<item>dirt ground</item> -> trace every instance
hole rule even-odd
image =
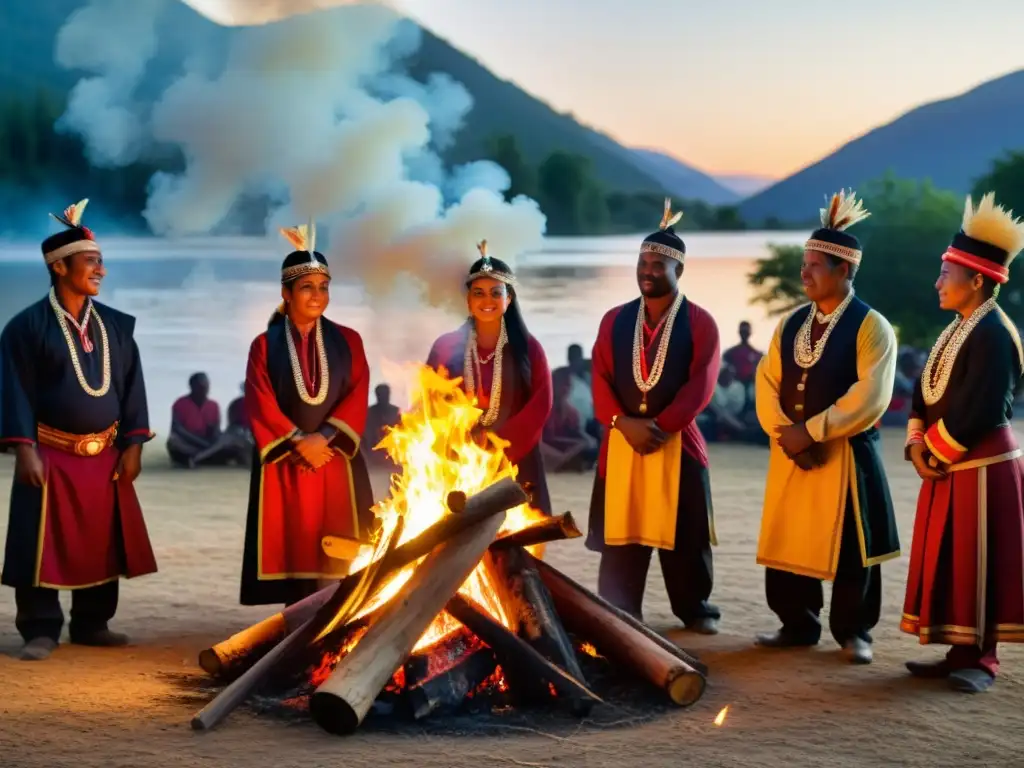
[[[163,460],[162,446],[152,445],[138,487],[161,570],[157,575],[122,583],[121,608],[113,627],[131,634],[136,645],[119,651],[63,645],[47,663],[29,664],[10,658],[21,644],[14,628],[14,592],[5,588],[0,596],[0,766],[51,766],[153,768],[196,766],[274,767],[414,765],[418,766],[623,766],[627,760],[646,766],[863,766],[1024,765],[1024,648],[1003,647],[1003,675],[989,693],[977,696],[949,693],[941,684],[910,680],[902,668],[905,659],[937,657],[941,648],[922,648],[898,630],[917,479],[901,456],[899,433],[885,435],[887,465],[900,520],[904,557],[885,565],[883,619],[876,631],[876,663],[865,668],[844,664],[830,638],[813,651],[769,651],[752,648],[752,634],[776,625],[763,599],[763,571],[754,561],[767,452],[754,447],[713,447],[712,472],[720,545],[716,551],[714,600],[723,610],[722,633],[716,637],[695,637],[675,631],[655,558],[645,610],[648,622],[702,657],[711,668],[705,697],[692,708],[622,718],[597,718],[567,727],[541,717],[529,725],[480,728],[409,727],[339,738],[328,735],[310,721],[289,722],[239,709],[216,731],[199,735],[189,730],[189,718],[205,702],[193,693],[203,674],[196,664],[197,652],[273,611],[238,606],[238,581],[248,474],[237,470],[171,471]],[[578,540],[550,545],[545,558],[588,586],[595,585],[597,558]],[[591,476],[562,475],[550,478],[556,511],[571,510],[585,526]],[[6,508],[13,460],[0,455],[0,506]],[[722,728],[713,725],[714,716],[728,704],[729,714]]]

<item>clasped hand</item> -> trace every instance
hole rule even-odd
[[[933,458],[927,449],[926,445],[922,443],[915,443],[910,446],[909,451],[909,455],[912,463],[919,476],[924,480],[940,480],[946,477],[946,472],[939,462],[935,461],[935,467],[928,460]]]
[[[317,431],[305,436],[295,444],[295,452],[306,470],[317,470],[324,466],[334,458],[333,450],[325,437]]]
[[[659,450],[669,437],[652,419],[643,419],[631,417],[621,416],[616,421],[615,426],[634,450],[641,455],[649,454]]]
[[[818,460],[810,449],[815,445],[815,441],[810,435],[803,423],[780,426],[776,431],[777,443],[790,459],[799,467],[804,470],[814,469],[818,464]]]

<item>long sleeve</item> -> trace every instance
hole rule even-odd
[[[948,400],[943,417],[929,427],[925,433],[925,442],[930,452],[939,460],[947,464],[956,463],[986,434],[1007,421],[1007,411],[1020,371],[1017,349],[1008,329],[998,325],[979,324],[959,353],[967,356],[963,363],[964,375],[951,382],[945,396]]]
[[[351,388],[349,393],[336,407],[320,430],[335,448],[351,460],[358,451],[367,420],[370,377],[368,364],[362,339],[355,330],[346,327],[338,326],[349,347],[352,367],[350,372]]]
[[[553,405],[553,395],[552,378],[548,362],[542,347],[531,335],[528,339],[528,352],[531,369],[531,396],[521,409],[510,417],[496,432],[499,437],[509,442],[506,454],[512,464],[517,464],[538,445],[541,439],[544,427],[550,415]]]
[[[709,312],[688,302],[693,351],[688,381],[677,393],[670,404],[654,420],[665,433],[676,433],[686,429],[709,403],[713,395],[717,384],[721,363],[719,333],[715,322]]]
[[[888,407],[892,397],[897,360],[897,341],[892,327],[878,312],[871,310],[864,319],[858,332],[857,341],[857,382],[831,406],[824,411],[808,419],[805,423],[808,434],[818,443],[854,436],[876,424]]]
[[[598,334],[592,351],[591,372],[591,384],[595,419],[604,426],[609,427],[614,417],[622,415],[624,411],[615,393],[614,384],[614,370],[612,336],[613,324],[621,308],[617,308],[607,312],[600,324]]]
[[[121,449],[133,444],[140,444],[150,441],[154,436],[150,428],[148,413],[148,405],[140,353],[133,337],[129,336],[125,345],[128,355],[125,366],[125,386],[121,397],[120,410],[121,414],[117,442]]]
[[[788,316],[777,325],[767,352],[759,361],[755,374],[755,409],[760,425],[767,435],[773,437],[779,427],[793,424],[783,411],[780,399],[780,391],[783,372],[781,354],[781,335]]]
[[[12,320],[0,335],[0,450],[20,444],[35,445],[37,438],[37,427],[35,398],[36,386],[36,367],[35,358],[30,349],[32,340],[27,337],[26,329],[18,327]]]
[[[281,411],[276,401],[276,396],[272,387],[267,367],[267,343],[265,334],[254,339],[250,349],[245,382],[245,400],[251,431],[260,455],[261,462],[265,464],[281,460],[292,448],[291,438],[297,435],[299,430]]]

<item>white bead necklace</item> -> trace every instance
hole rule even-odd
[[[311,396],[307,388],[292,333],[293,325],[289,318],[285,315],[285,329],[286,341],[295,385],[300,398],[305,404],[312,406],[322,405],[326,399],[330,383],[327,357],[324,344],[321,319],[316,320],[314,339],[319,365],[320,377],[320,384],[315,396]]]
[[[94,318],[100,335],[100,339],[102,362],[102,373],[101,384],[99,388],[92,388],[85,377],[74,341],[69,329],[66,317],[70,317],[69,313],[61,306],[56,296],[55,290],[51,288],[49,295],[49,301],[54,312],[68,348],[73,368],[80,386],[88,395],[98,398],[105,396],[109,390],[111,382],[111,370],[110,353],[107,332],[98,312],[93,311],[93,306],[91,300],[87,299],[87,308],[85,318],[80,327],[75,320],[75,325],[82,329],[86,328],[90,319]]]
[[[482,380],[481,366],[494,359],[494,364],[488,406],[480,421],[483,426],[491,426],[498,420],[502,390],[503,351],[508,341],[504,318],[502,318],[496,346],[490,355],[482,359],[479,353],[475,324],[471,324],[469,335],[464,354],[463,374],[465,390],[470,396],[476,396],[476,380]]]
[[[830,315],[824,315],[818,311],[817,305],[813,304],[804,322],[798,330],[794,345],[794,360],[801,368],[808,369],[812,367],[821,359],[830,335],[854,297],[854,291],[852,290]],[[824,323],[827,319],[828,325],[816,343],[811,343],[813,324],[816,319]]]
[[[933,405],[940,401],[946,390],[956,360],[961,348],[978,323],[990,312],[996,308],[996,300],[993,296],[973,311],[969,317],[965,318],[958,317],[951,322],[942,333],[931,350],[921,375],[922,394],[926,405]]]
[[[639,409],[641,415],[647,412],[647,395],[659,382],[663,372],[674,323],[683,301],[683,294],[679,292],[669,310],[663,328],[654,360],[645,379],[643,370],[646,353],[643,331],[646,318],[646,299],[641,295],[634,336],[632,364],[634,380],[643,397]]]

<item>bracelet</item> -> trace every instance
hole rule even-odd
[[[920,430],[912,430],[908,432],[907,439],[905,445],[907,446],[924,443],[924,432]]]

